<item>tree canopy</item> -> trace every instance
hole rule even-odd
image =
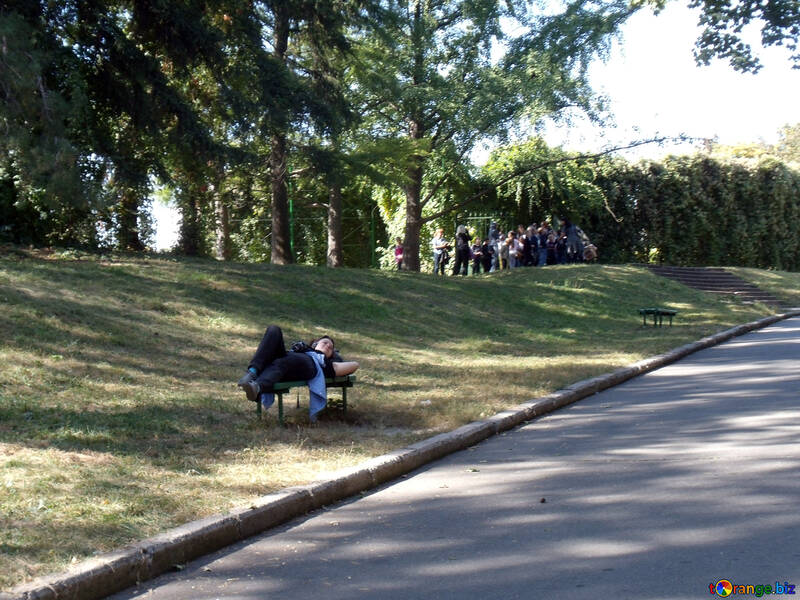
[[[556,149],[525,147],[506,157],[519,169],[519,181],[500,184],[470,163],[470,152],[486,139],[503,145],[533,130],[542,119],[578,109],[597,119],[605,107],[589,85],[587,66],[607,53],[610,41],[629,16],[644,4],[619,0],[572,0],[544,5],[523,0],[344,0],[323,3],[312,0],[199,0],[189,3],[133,0],[7,0],[0,11],[0,240],[41,245],[64,244],[99,249],[144,250],[151,242],[150,203],[155,195],[171,199],[181,213],[180,252],[191,255],[215,254],[222,259],[326,262],[333,267],[345,264],[349,252],[363,264],[374,264],[376,255],[350,249],[347,243],[376,246],[389,235],[403,237],[406,269],[419,270],[422,235],[466,208],[492,207],[495,183],[503,189],[524,180],[550,190],[553,208],[569,194],[594,190],[583,176],[586,167]],[[718,35],[702,42],[709,51],[733,60],[736,68],[755,70],[758,64],[718,28],[733,23],[733,35],[760,19],[770,26],[765,43],[787,45],[794,53],[797,33],[797,1],[754,5],[697,3]],[[797,160],[797,128],[786,128],[778,145],[762,151],[785,161]]]

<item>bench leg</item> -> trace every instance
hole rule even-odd
[[[277,392],[278,412],[278,418],[280,426],[284,426],[284,420],[283,397],[283,392]]]
[[[345,416],[346,415],[347,407],[347,387],[342,387],[342,412]]]

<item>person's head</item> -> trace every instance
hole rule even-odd
[[[442,228],[437,228],[436,233],[436,237],[443,237],[444,233],[444,229]]]
[[[466,227],[463,225],[459,225],[457,228],[457,234],[466,234]]]
[[[328,335],[324,335],[312,341],[311,346],[314,349],[324,354],[327,358],[331,358],[333,355],[335,346],[332,338]]]
[[[402,245],[402,239],[401,237],[397,237],[396,239],[396,243],[399,245]]]

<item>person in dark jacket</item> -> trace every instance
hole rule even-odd
[[[545,266],[547,263],[547,259],[548,253],[547,246],[550,230],[546,222],[542,222],[538,231],[538,266]]]
[[[556,233],[551,231],[548,235],[546,246],[547,252],[546,265],[552,265],[557,264],[556,249],[556,244],[557,238]]]
[[[555,248],[556,256],[556,264],[567,264],[567,248],[566,235],[563,231],[559,231],[556,235],[556,244]]]
[[[539,238],[537,233],[537,229],[535,225],[532,225],[527,228],[526,236],[528,240],[529,252],[529,259],[528,266],[533,266],[537,265],[538,261]]]
[[[584,245],[581,234],[581,230],[568,219],[564,217],[562,219],[562,226],[566,239],[566,254],[568,262],[581,262],[583,259],[583,249]]]
[[[481,270],[482,260],[482,246],[480,238],[476,238],[471,248],[472,272],[473,276],[479,274]]]
[[[484,273],[488,273],[491,271],[493,263],[495,259],[495,250],[493,245],[488,238],[483,240],[481,247],[481,261]]]
[[[468,267],[470,259],[470,245],[471,237],[464,225],[459,225],[457,229],[456,238],[456,251],[455,249],[456,258],[453,271],[453,276],[459,274],[466,276],[468,273]]]
[[[501,232],[499,230],[496,222],[491,222],[487,236],[491,247],[493,248],[492,258],[492,262],[489,270],[485,270],[488,272],[497,270],[499,267],[499,251],[498,253],[499,244],[502,238]]]

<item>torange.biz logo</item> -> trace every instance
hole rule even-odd
[[[752,595],[759,598],[765,595],[795,595],[795,585],[786,582],[780,583],[758,585],[748,584],[744,585],[740,584],[736,584],[726,579],[722,579],[714,583],[709,584],[709,591],[712,595],[716,595],[722,597],[727,597],[733,595]]]

